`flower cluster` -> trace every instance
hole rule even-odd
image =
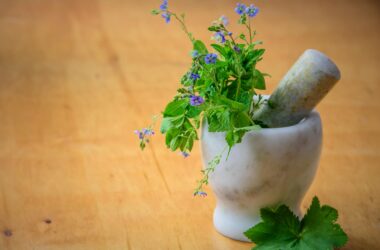
[[[192,71],[189,75],[189,78],[195,81],[200,78],[200,75],[196,73],[192,73]]]
[[[161,12],[161,16],[164,18],[166,23],[169,23],[171,18],[171,14],[168,11],[168,0],[163,0],[163,1],[159,8]],[[160,13],[156,10],[152,13],[156,14]]]
[[[202,104],[203,102],[204,104],[204,99],[200,96],[191,95],[190,98],[190,105],[193,106],[198,106]]]
[[[208,64],[215,64],[217,60],[217,55],[213,53],[210,53],[206,55],[204,59],[205,63]]]
[[[248,6],[244,5],[245,4],[238,3],[235,9],[235,12],[240,15],[242,15],[246,14],[250,17],[254,17],[258,14],[259,10],[260,9],[256,7],[252,4]]]
[[[149,143],[150,140],[149,139],[151,136],[155,134],[155,132],[150,128],[144,128],[140,130],[135,130],[134,132],[138,137],[140,141],[140,148],[143,149],[144,149],[147,143]]]
[[[256,68],[257,63],[261,60],[265,50],[255,47],[261,42],[253,40],[256,33],[252,30],[251,21],[258,13],[259,9],[253,5],[237,4],[235,11],[239,16],[238,23],[244,26],[247,31],[235,36],[229,29],[229,19],[223,15],[213,22],[208,30],[212,32],[212,38],[215,42],[207,46],[200,40],[195,39],[193,35],[186,26],[184,14],[178,15],[170,10],[168,6],[168,0],[163,0],[159,8],[152,11],[152,14],[161,15],[167,23],[172,19],[178,22],[182,30],[186,33],[192,44],[191,58],[192,62],[190,67],[180,80],[181,85],[172,101],[167,104],[162,114],[162,120],[160,130],[165,136],[165,144],[171,151],[179,151],[184,158],[189,156],[195,141],[199,140],[198,131],[201,125],[201,121],[205,120],[208,124],[209,132],[224,132],[227,146],[222,152],[213,159],[202,172],[203,177],[198,183],[194,196],[207,196],[202,187],[208,184],[209,176],[219,164],[223,151],[230,150],[236,144],[241,142],[245,132],[260,128],[259,124],[264,124],[253,119],[253,113],[259,108],[255,103],[255,95],[258,95],[256,91],[265,89],[265,83],[264,74]],[[144,148],[153,132],[149,129],[134,132],[139,136],[140,147]]]

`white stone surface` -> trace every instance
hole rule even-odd
[[[282,128],[272,128],[249,132],[244,137],[242,143],[235,145],[232,149],[227,162],[225,153],[220,164],[210,178],[210,184],[217,198],[217,203],[214,213],[214,224],[217,231],[226,236],[238,240],[249,241],[242,233],[260,221],[259,208],[285,203],[298,215],[300,215],[300,205],[305,193],[313,181],[318,164],[321,149],[322,137],[322,128],[319,114],[313,111],[309,116],[296,125]],[[221,153],[226,145],[224,133],[213,133],[207,132],[207,123],[202,129],[202,137],[201,141],[204,166],[216,155]]]
[[[300,57],[287,73],[270,96],[269,103],[264,103],[259,110],[255,110],[254,119],[262,122],[272,128],[277,127],[283,127],[296,124],[309,114],[326,95],[340,79],[340,71],[334,62],[324,54],[316,50],[307,49]]]

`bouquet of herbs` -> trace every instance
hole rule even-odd
[[[202,120],[206,119],[209,132],[226,132],[225,137],[229,150],[236,144],[240,142],[246,132],[257,129],[266,125],[252,119],[253,114],[263,100],[261,96],[255,91],[265,89],[265,74],[257,69],[257,63],[261,60],[265,50],[256,46],[262,43],[254,40],[256,32],[252,28],[252,21],[259,12],[258,8],[253,5],[236,4],[235,12],[239,15],[238,23],[246,28],[246,33],[235,34],[228,29],[228,20],[224,15],[207,28],[212,34],[212,38],[216,41],[209,46],[213,49],[208,49],[202,41],[194,38],[193,34],[189,32],[185,22],[185,14],[178,15],[169,9],[168,1],[164,0],[159,9],[153,9],[152,14],[162,16],[167,23],[174,19],[178,22],[188,37],[193,46],[191,66],[179,81],[181,85],[172,101],[168,103],[162,114],[163,117],[160,130],[166,137],[166,146],[173,151],[179,150],[185,158],[190,155],[195,140],[199,140],[198,131]],[[206,195],[202,190],[202,185],[208,183],[208,176],[219,162],[222,155],[217,155],[203,172],[204,176],[200,181],[194,195]],[[143,149],[149,141],[149,137],[154,134],[151,126],[140,131],[134,131],[139,135],[141,149]]]
[[[262,128],[267,126],[261,122],[253,119],[253,114],[265,100],[255,91],[265,89],[265,74],[257,69],[257,63],[261,60],[265,50],[256,46],[262,43],[254,40],[255,32],[252,28],[252,20],[258,14],[259,9],[253,5],[237,4],[235,11],[239,16],[238,23],[246,28],[246,33],[235,34],[228,29],[228,20],[224,15],[207,28],[213,35],[214,43],[209,46],[213,49],[208,49],[202,41],[198,40],[189,32],[185,22],[185,14],[179,15],[169,10],[168,1],[164,0],[159,8],[152,11],[153,15],[161,15],[168,24],[174,18],[189,38],[193,46],[191,66],[179,81],[181,85],[172,101],[168,103],[162,114],[162,119],[160,131],[166,136],[166,145],[173,151],[179,150],[184,157],[188,157],[193,147],[194,141],[199,139],[198,130],[203,119],[207,122],[209,132],[225,132],[225,139],[228,146],[223,150],[230,150],[236,144],[241,142],[245,132]],[[336,222],[338,217],[337,211],[328,205],[321,206],[316,196],[302,221],[295,216],[285,204],[274,208],[261,208],[262,221],[244,233],[252,241],[257,244],[253,249],[331,249],[345,245],[348,239],[346,234]],[[198,183],[194,195],[206,195],[202,188],[204,184],[208,184],[208,178],[220,161],[224,151],[211,160],[203,171],[203,177]],[[150,138],[154,134],[152,125],[144,129],[135,131],[140,140],[140,148],[144,149]]]

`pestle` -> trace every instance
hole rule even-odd
[[[253,116],[254,120],[263,122],[266,125],[273,128],[295,125],[308,115],[330,90],[340,79],[340,72],[337,66],[325,54],[313,49],[307,49],[300,57],[280,82],[278,86],[269,98],[268,101],[263,103],[257,111],[255,111]]]

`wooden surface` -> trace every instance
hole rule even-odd
[[[250,249],[251,244],[236,242],[219,235],[212,226],[212,212],[216,201],[211,193],[206,199],[191,197],[196,179],[200,178],[201,161],[198,144],[190,158],[186,159],[165,149],[162,135],[157,135],[152,144],[144,152],[140,152],[133,130],[149,124],[151,115],[159,113],[178,87],[178,81],[189,65],[190,44],[175,23],[166,25],[161,18],[149,15],[151,8],[159,5],[159,1],[106,0],[100,1],[81,0],[61,1],[45,0],[33,1],[0,0],[0,249]],[[341,69],[342,80],[319,106],[324,125],[324,146],[318,174],[303,203],[305,207],[314,195],[318,195],[321,201],[337,208],[341,215],[339,221],[350,237],[350,242],[344,249],[380,249],[380,34],[380,1],[319,0],[311,1],[274,1],[255,1],[262,11],[254,23],[260,38],[265,41],[266,55],[259,68],[271,74],[266,93],[270,92],[301,53],[308,48],[316,48],[331,56]],[[175,10],[186,11],[189,20],[189,27],[197,38],[208,40],[211,34],[207,32],[206,26],[221,14],[236,18],[233,13],[234,1],[173,1],[169,2]]]

